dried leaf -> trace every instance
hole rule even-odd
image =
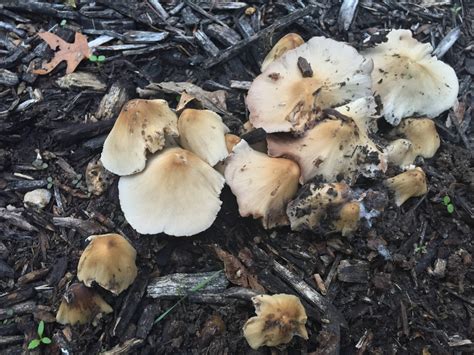
[[[75,40],[73,44],[65,41],[61,38],[54,34],[49,32],[37,33],[49,46],[51,49],[56,51],[54,56],[50,62],[42,64],[42,68],[33,70],[34,74],[44,75],[49,73],[58,65],[65,60],[67,63],[66,75],[72,73],[83,59],[89,57],[92,53],[87,41],[87,37],[77,32],[75,34]]]

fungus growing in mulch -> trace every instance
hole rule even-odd
[[[458,79],[452,67],[432,56],[433,47],[428,43],[421,43],[414,39],[410,30],[392,30],[387,36],[388,41],[366,50],[363,54],[374,61],[374,69],[372,73],[372,78],[375,94],[380,95],[383,105],[383,113],[386,120],[393,125],[398,125],[402,118],[417,115],[424,115],[430,117],[435,117],[453,106],[456,101],[459,89]]]
[[[265,58],[261,65],[261,70],[262,72],[273,62],[279,58],[288,51],[298,47],[304,43],[304,40],[298,34],[294,33],[289,33],[281,38],[272,48]]]
[[[118,234],[105,234],[103,235],[94,235],[87,238],[90,242],[83,252],[79,261],[77,276],[79,280],[89,287],[95,282],[103,288],[117,295],[130,286],[137,276],[137,268],[135,264],[136,255],[136,251],[130,243],[122,236]]]
[[[259,295],[252,298],[257,316],[248,319],[243,328],[244,336],[251,348],[256,349],[262,346],[276,346],[289,343],[295,334],[296,335],[308,340],[308,334],[305,325],[307,321],[307,317],[306,312],[299,298],[293,295],[285,294],[276,294],[274,295]]]
[[[393,177],[386,180],[385,183],[390,190],[394,193],[396,206],[400,206],[410,198],[415,197],[422,196],[428,192],[427,185],[426,176],[424,172],[421,168],[417,167],[414,169],[412,169]]]
[[[69,287],[64,295],[56,316],[56,321],[61,324],[70,324],[70,325],[91,323],[100,313],[111,313],[113,310],[110,305],[106,303],[98,293],[92,289],[85,286],[81,283],[76,283],[69,286]]]

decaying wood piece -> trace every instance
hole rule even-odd
[[[52,138],[56,141],[60,143],[67,144],[71,145],[78,142],[101,134],[106,133],[113,127],[114,121],[110,120],[105,120],[107,121],[103,121],[88,123],[74,123],[72,124],[69,122],[60,128],[54,129],[51,133]]]
[[[369,269],[369,265],[366,261],[348,260],[342,260],[339,264],[337,271],[338,275],[338,279],[343,282],[356,283],[364,283],[368,282]]]
[[[9,86],[14,86],[18,84],[19,82],[18,76],[17,74],[6,69],[0,69],[0,85]]]
[[[359,0],[344,0],[342,5],[341,6],[339,14],[338,21],[339,27],[346,31],[349,29],[350,25],[352,22]]]
[[[123,343],[116,346],[110,350],[102,352],[101,355],[112,355],[129,354],[134,353],[134,350],[138,349],[144,341],[143,339],[133,338],[128,340],[127,340]]]
[[[6,294],[1,295],[0,298],[0,304],[4,307],[8,307],[19,303],[27,300],[33,297],[36,293],[33,287],[28,287],[26,288],[22,288]]]
[[[96,112],[95,117],[100,120],[108,120],[117,117],[122,107],[130,98],[128,91],[124,84],[119,81],[114,83],[113,83],[108,92],[103,97]]]
[[[19,344],[20,344],[25,340],[25,336],[21,335],[15,335],[11,336],[1,336],[0,339],[0,346]]]
[[[90,89],[95,91],[104,92],[108,86],[104,83],[101,79],[95,75],[91,73],[85,72],[75,72],[66,75],[56,80],[57,85],[64,89],[78,88],[81,89]]]
[[[16,209],[11,211],[5,208],[0,208],[0,220],[3,219],[7,221],[11,224],[21,229],[28,231],[37,231],[37,228],[32,225],[27,221],[24,218],[21,213],[23,209]]]
[[[137,326],[136,337],[142,339],[146,339],[152,328],[154,324],[155,320],[159,315],[161,311],[161,308],[159,304],[148,304],[144,309],[138,321]]]
[[[25,314],[29,314],[35,312],[37,308],[36,302],[32,301],[25,301],[27,302],[20,303],[7,308],[1,308],[0,311],[0,320],[2,320]]]
[[[106,228],[97,222],[91,219],[87,220],[83,220],[78,218],[70,217],[53,217],[53,224],[56,226],[70,228],[75,229],[83,235],[87,237],[91,235],[95,235],[102,234],[107,232],[107,228]]]

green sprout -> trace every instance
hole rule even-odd
[[[443,197],[442,201],[443,205],[445,205],[447,209],[448,213],[452,214],[454,211],[454,206],[451,202],[451,200],[449,196],[447,195]]]
[[[53,180],[51,176],[50,176],[48,177],[47,178],[47,188],[50,189],[53,187]]]
[[[90,60],[88,61],[100,63],[105,61],[106,57],[103,55],[95,56],[97,55],[91,55],[88,59]]]
[[[37,330],[38,338],[34,339],[29,342],[28,347],[29,350],[36,349],[39,345],[43,344],[47,345],[52,343],[50,342],[52,342],[50,338],[45,336],[43,338],[45,324],[44,326],[44,321],[41,320],[38,325],[38,326]]]
[[[425,254],[427,253],[427,251],[426,245],[422,244],[424,243],[416,244],[415,242],[415,248],[414,250],[415,254],[420,254],[418,253]]]
[[[64,19],[60,22],[60,26],[63,27],[67,24],[67,20],[65,19]]]

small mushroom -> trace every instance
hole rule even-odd
[[[220,193],[224,185],[224,178],[216,171],[192,152],[179,148],[168,148],[151,158],[146,169],[141,173],[136,175],[121,177],[118,184],[120,204],[126,219],[134,229],[143,234],[149,234],[164,233],[175,236],[189,236],[202,232],[211,226],[215,219],[222,203],[219,198]]]
[[[440,138],[437,132],[434,121],[428,118],[417,119],[413,118],[409,118],[403,120],[399,126],[395,130],[396,134],[401,135],[412,143],[411,150],[413,157],[420,156],[426,158],[431,158],[434,156],[440,145]]]
[[[432,46],[427,43],[421,43],[414,39],[410,30],[392,30],[387,36],[387,41],[367,50],[363,54],[374,61],[374,69],[372,73],[372,77],[375,93],[380,95],[383,105],[383,113],[387,121],[393,125],[398,125],[401,119],[415,114],[435,117],[453,106],[457,98],[459,87],[457,76],[452,67],[432,56]]]
[[[304,40],[298,34],[294,33],[289,33],[281,38],[273,47],[267,55],[264,60],[261,66],[261,70],[262,72],[273,62],[279,58],[288,51],[298,47],[304,43]]]
[[[81,283],[76,283],[69,286],[69,287],[64,295],[56,316],[56,321],[61,324],[68,324],[72,325],[79,324],[85,324],[93,321],[98,314],[103,313],[111,313],[113,310],[110,305],[105,302],[101,296],[92,289],[85,286]]]
[[[146,152],[154,153],[164,148],[167,137],[174,137],[178,136],[177,122],[177,116],[168,106],[167,101],[158,99],[154,100],[135,99],[128,102],[123,108],[112,129],[104,143],[101,160],[105,168],[115,174],[123,176],[137,173],[141,171],[145,168],[146,160]]]
[[[228,153],[226,146],[225,134],[229,131],[228,127],[223,123],[221,117],[217,114],[209,110],[185,109],[178,119],[178,129],[180,136],[180,142],[182,147],[192,152],[212,166],[223,160],[227,157]]]
[[[359,202],[355,201],[353,201],[343,204],[338,213],[338,217],[333,223],[333,227],[335,231],[341,232],[342,236],[347,236],[353,233],[358,229],[361,213],[361,206]]]
[[[136,251],[130,243],[122,236],[118,234],[106,234],[102,235],[94,235],[87,238],[90,242],[82,254],[79,261],[77,276],[80,281],[83,281],[86,286],[90,287],[94,281],[102,287],[117,295],[130,286],[136,278],[137,272],[137,268],[135,264],[136,255]]]
[[[237,198],[240,215],[244,217],[251,216],[255,218],[261,218],[264,228],[269,229],[276,226],[289,224],[285,211],[287,203],[297,192],[300,173],[299,166],[291,160],[280,158],[272,158],[263,153],[253,150],[245,140],[241,140],[235,147],[226,161],[225,178],[233,193]]]
[[[413,156],[412,144],[409,140],[405,139],[397,139],[390,142],[385,148],[384,152],[388,162],[402,167],[413,163],[416,157],[417,156]]]
[[[410,198],[415,197],[421,196],[427,193],[428,189],[427,188],[426,176],[424,172],[421,168],[417,167],[417,168],[409,170],[403,173],[391,178],[386,180],[385,183],[390,190],[394,192],[396,205],[400,206]]]
[[[304,308],[299,298],[293,295],[283,294],[276,294],[274,295],[259,295],[252,298],[257,316],[250,318],[245,324],[243,328],[244,336],[251,348],[256,349],[262,346],[276,346],[289,343],[294,335],[300,336],[304,339],[308,339],[308,334],[305,325],[307,321],[307,316]]]

